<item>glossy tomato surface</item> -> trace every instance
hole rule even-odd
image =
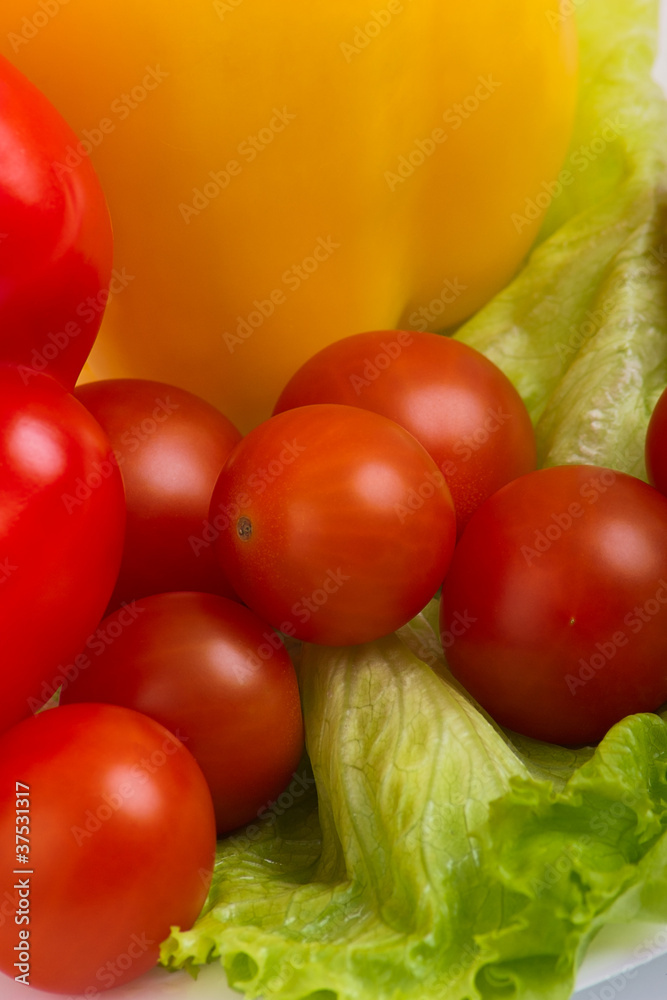
[[[103,614],[116,579],[122,551],[125,514],[122,482],[107,437],[89,412],[49,375],[28,373],[27,384],[14,366],[0,366],[0,466],[2,470],[0,497],[0,637],[4,665],[0,714],[0,732],[29,714],[51,695],[61,681],[61,669],[75,657]]]
[[[456,529],[453,504],[443,476],[418,441],[396,423],[370,411],[334,404],[305,406],[276,415],[255,429],[234,448],[214,490],[209,525],[217,534],[216,550],[236,592],[253,610],[281,632],[311,642],[336,645],[363,643],[393,631],[420,611],[438,589],[451,559]]]
[[[292,376],[278,399],[274,412],[313,403],[340,403],[369,409],[391,418],[411,432],[427,450],[447,480],[455,506],[459,533],[482,501],[511,480],[536,468],[536,448],[534,432],[527,409],[513,385],[499,368],[479,352],[451,338],[429,333],[392,330],[361,333],[335,342],[312,357]]]
[[[51,374],[71,390],[94,342],[109,295],[113,246],[109,214],[100,182],[87,156],[75,172],[64,163],[70,146],[77,144],[79,138],[43,94],[0,55],[0,274],[0,360],[11,361]],[[119,292],[124,285],[115,275],[112,283]]]
[[[100,624],[98,641],[89,647],[89,664],[63,690],[60,703],[108,701],[144,712],[173,732],[177,731],[202,768],[214,801],[219,834],[225,833],[257,817],[291,783],[303,749],[303,727],[296,673],[282,641],[269,625],[238,603],[211,594],[173,593],[154,596],[134,603],[131,610],[121,609]]]
[[[660,397],[654,409],[649,422],[645,445],[645,458],[649,482],[653,485],[662,493],[667,495],[667,388]]]
[[[37,988],[91,996],[139,976],[157,962],[159,943],[168,936],[172,924],[187,929],[197,917],[206,897],[214,860],[215,830],[212,804],[204,778],[193,757],[177,738],[151,719],[122,707],[90,704],[51,709],[21,723],[0,737],[0,969],[13,977],[17,975],[15,946],[28,942],[29,984]],[[21,930],[28,932],[28,939],[18,937]],[[16,911],[24,920],[15,922]]]
[[[667,499],[647,484],[631,476],[598,467],[573,465],[545,469],[523,476],[498,491],[474,515],[461,538],[443,587],[440,612],[441,635],[449,667],[458,679],[499,724],[534,738],[570,745],[598,741],[611,725],[630,713],[656,710],[667,698]]]
[[[124,482],[127,505],[127,529],[122,564],[109,611],[127,601],[157,593],[178,590],[208,591],[232,597],[233,592],[213,556],[211,545],[202,536],[202,527],[207,517],[213,489],[228,454],[242,436],[221,412],[189,392],[158,382],[136,379],[119,379],[90,383],[76,388],[75,395],[95,417],[109,436]]]

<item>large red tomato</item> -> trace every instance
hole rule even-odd
[[[213,556],[212,544],[201,536],[215,483],[229,453],[242,436],[227,418],[214,407],[189,392],[163,383],[137,379],[118,379],[90,383],[77,388],[75,394],[108,433],[123,478],[127,505],[127,531],[120,573],[110,605],[110,611],[123,602],[161,592],[180,590],[207,591],[233,597],[233,592]]]
[[[94,342],[109,295],[113,247],[110,218],[101,186],[89,157],[74,171],[64,165],[69,146],[78,144],[78,137],[42,93],[4,58],[0,56],[0,297],[0,359],[49,373],[71,390]],[[112,290],[122,292],[127,282],[121,274],[113,275]]]
[[[442,590],[440,617],[442,641],[452,672],[498,723],[535,738],[569,745],[599,740],[610,726],[629,713],[656,710],[667,697],[667,498],[637,478],[594,466],[563,466],[541,470],[519,478],[495,493],[472,517],[458,545]]]
[[[61,682],[62,668],[76,656],[101,617],[114,585],[122,551],[125,514],[122,482],[106,435],[85,408],[49,375],[30,373],[26,385],[18,368],[8,365],[0,367],[0,632],[3,663],[0,709],[0,732],[38,707]]]
[[[231,453],[214,490],[208,528],[218,533],[217,552],[236,592],[252,609],[281,632],[310,642],[341,645],[365,642],[394,631],[421,610],[438,589],[449,564],[455,540],[455,514],[449,490],[435,463],[415,438],[392,420],[362,409],[333,404],[305,406],[274,416],[250,432]]]
[[[209,594],[176,593],[156,595],[134,603],[130,611],[121,609],[104,620],[86,649],[88,663],[64,686],[60,704],[82,701],[111,702],[147,713],[182,738],[202,768],[213,797],[219,834],[226,833],[264,812],[292,780],[303,750],[303,726],[296,674],[281,638],[265,623],[239,603]]]
[[[158,723],[136,712],[110,705],[77,705],[45,711],[17,725],[0,737],[0,970],[37,988],[95,997],[98,992],[136,978],[157,962],[160,942],[168,936],[172,925],[191,927],[207,896],[215,854],[215,826],[211,799],[201,771],[185,746]]]
[[[454,339],[435,334],[393,330],[362,333],[339,340],[313,356],[291,378],[278,399],[274,412],[313,403],[340,403],[366,408],[391,418],[411,432],[427,450],[447,480],[455,506],[459,532],[482,501],[506,483],[536,467],[536,443],[530,417],[519,394],[504,373],[481,353]]]

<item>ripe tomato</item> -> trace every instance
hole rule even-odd
[[[189,392],[158,382],[135,379],[118,379],[92,383],[76,388],[75,395],[95,417],[109,436],[124,482],[127,506],[127,528],[121,568],[109,611],[128,601],[155,593],[178,590],[208,591],[234,597],[233,592],[214,558],[210,544],[201,538],[201,524],[206,518],[216,480],[232,447],[240,440],[241,435],[221,412]]]
[[[536,447],[533,427],[522,399],[505,374],[481,353],[453,339],[435,334],[403,331],[379,331],[352,335],[324,348],[301,367],[284,387],[273,413],[311,403],[339,403],[362,407],[386,415],[410,431],[425,447],[446,478],[455,505],[459,534],[478,505],[504,484],[536,467]]]
[[[48,375],[29,373],[26,385],[18,368],[0,365],[0,464],[2,468],[0,499],[0,637],[5,665],[0,706],[0,733],[41,705],[40,685],[56,676],[60,664],[77,653],[103,613],[116,579],[122,550],[125,512],[122,483],[104,432],[84,407]]]
[[[196,593],[170,593],[147,598],[132,605],[133,617],[123,608],[104,620],[96,634],[101,639],[91,648],[96,659],[62,689],[61,704],[84,701],[107,702],[133,708],[153,717],[172,732],[178,731],[202,769],[214,801],[218,832],[225,833],[253,819],[292,779],[303,749],[303,728],[298,687],[294,668],[280,637],[247,608],[221,597]]]
[[[90,996],[139,976],[157,962],[159,943],[168,936],[171,925],[190,927],[204,903],[213,867],[215,847],[215,826],[211,799],[199,767],[181,742],[152,719],[122,707],[90,704],[51,709],[22,722],[0,737],[0,969],[13,977],[27,972],[26,982],[38,988]]]
[[[667,495],[667,389],[665,389],[658,401],[651,416],[648,426],[645,447],[645,459],[649,482],[653,485],[662,493]]]
[[[109,293],[113,246],[110,218],[100,183],[89,159],[75,175],[71,171],[59,172],[55,165],[65,158],[68,145],[78,142],[74,132],[41,92],[0,55],[0,254],[0,358],[51,374],[70,390],[74,385],[98,332]]]
[[[635,477],[592,466],[561,466],[533,472],[503,487],[476,512],[462,536],[443,587],[440,612],[441,637],[452,672],[498,723],[535,738],[570,745],[599,740],[610,726],[630,713],[656,710],[667,696],[667,498]]]
[[[252,431],[233,450],[214,490],[209,523],[219,534],[215,547],[236,592],[255,611],[283,633],[308,641],[331,645],[358,644],[392,632],[420,611],[437,590],[449,564],[455,540],[455,515],[449,491],[437,466],[415,438],[397,424],[378,414],[347,406],[326,404],[303,407],[276,415]]]

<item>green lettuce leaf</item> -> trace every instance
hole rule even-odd
[[[449,681],[442,656],[434,658],[424,616],[397,635],[349,650],[305,646],[299,670],[310,758],[318,796],[304,772],[268,819],[220,844],[214,885],[204,914],[191,931],[174,931],[162,949],[162,962],[173,969],[220,959],[232,985],[248,995],[300,1000],[472,1000],[569,997],[585,945],[607,920],[667,918],[667,724],[657,715],[632,716],[613,728],[596,750],[574,751],[507,736]],[[427,665],[410,647],[422,644],[433,665]]]
[[[588,0],[577,7],[581,49],[581,86],[574,137],[562,171],[537,245],[520,274],[508,287],[457,332],[457,337],[488,355],[514,382],[527,404],[536,425],[540,465],[592,462],[644,477],[644,439],[649,416],[667,380],[667,199],[667,117],[665,101],[649,74],[656,48],[657,4],[651,0]],[[528,224],[527,216],[517,212],[514,225]]]

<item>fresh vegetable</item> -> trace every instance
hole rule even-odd
[[[77,140],[75,133],[42,93],[0,55],[0,305],[0,361],[10,361],[53,376],[69,389],[73,387],[94,342],[110,292],[119,282],[112,274],[112,231],[106,201],[91,161],[86,157],[76,173],[58,170],[57,164]]]
[[[440,328],[468,316],[512,278],[537,233],[545,193],[556,183],[571,131],[576,92],[575,19],[561,14],[559,0],[476,0],[463,4],[393,0],[371,9],[365,0],[322,6],[214,0],[169,4],[79,0],[28,42],[34,8],[29,0],[4,0],[0,17],[1,50],[57,103],[79,134],[63,164],[73,178],[89,154],[100,173],[114,219],[117,261],[134,279],[111,303],[91,365],[96,377],[137,375],[181,385],[219,405],[244,432],[268,416],[283,383],[312,353],[334,340],[363,329]],[[516,226],[512,215],[524,214],[527,201],[535,207],[528,222]]]
[[[339,404],[319,404],[290,410],[270,418],[249,433],[231,453],[213,492],[208,528],[216,530],[215,550],[236,593],[259,615],[287,636],[334,645],[355,644],[389,633],[410,619],[437,592],[447,569],[454,549],[456,527],[453,503],[443,475],[418,441],[398,424],[376,413]]]
[[[162,726],[135,711],[106,705],[78,705],[44,711],[0,736],[0,885],[2,897],[0,927],[0,969],[32,986],[64,993],[84,993],[87,998],[139,976],[156,962],[159,942],[174,924],[190,925],[198,914],[209,886],[215,847],[215,830],[212,804],[204,778],[187,748]]]
[[[648,425],[645,446],[645,458],[648,480],[661,492],[667,496],[667,390],[664,390],[659,398],[651,415]]]
[[[511,480],[536,468],[535,435],[526,407],[509,379],[484,356],[456,340],[431,333],[417,333],[406,331],[380,331],[358,334],[335,342],[313,356],[294,374],[280,394],[274,412],[312,403],[338,403],[363,407],[385,415],[410,431],[430,454],[445,477],[455,505],[459,534],[480,502]]]
[[[219,844],[213,885],[204,913],[192,929],[173,933],[161,949],[162,961],[173,969],[213,960],[222,962],[232,986],[248,996],[302,1000],[316,996],[362,1000],[500,1000],[505,997],[568,999],[583,951],[604,922],[667,920],[667,724],[659,715],[633,715],[612,728],[597,748],[572,751],[524,739],[512,742],[447,678],[435,631],[421,618],[395,636],[349,650],[306,646],[299,672],[308,745],[317,791],[264,818],[259,838],[239,834]]]
[[[412,651],[393,638],[352,650],[306,647],[301,679],[307,742],[318,791],[265,823],[263,839],[250,842],[240,834],[221,845],[206,912],[190,932],[173,934],[162,950],[163,963],[186,969],[219,958],[235,987],[247,995],[302,1000],[320,991],[338,1000],[390,997],[489,1000],[496,998],[568,1000],[585,951],[603,924],[667,920],[666,723],[659,715],[630,716],[609,730],[598,747],[572,751],[505,734],[472,708],[437,657],[438,633],[419,623],[417,643],[401,630]],[[591,0],[575,6],[581,42],[581,89],[573,141],[535,250],[517,280],[457,333],[457,338],[487,353],[507,373],[525,398],[535,422],[541,464],[584,462],[642,475],[647,420],[667,381],[667,314],[665,306],[664,184],[667,134],[664,100],[649,75],[655,54],[657,4],[646,0]],[[443,675],[442,683],[413,652]]]
[[[441,638],[452,673],[500,725],[536,738],[567,745],[597,742],[612,725],[631,713],[657,710],[667,697],[667,498],[639,479],[599,467],[571,465],[544,469],[516,479],[488,499],[472,517],[458,545],[443,586],[440,613]]]
[[[457,332],[457,339],[483,352],[507,374],[524,399],[537,429],[538,466],[577,463],[602,465],[645,478],[644,445],[648,419],[667,382],[667,311],[665,295],[667,252],[665,229],[667,154],[667,107],[663,94],[650,75],[657,47],[657,0],[588,0],[576,6],[582,69],[574,135],[540,233],[539,243],[516,280]]]
[[[3,680],[0,702],[0,733],[48,700],[99,621],[114,586],[122,551],[125,514],[122,482],[107,437],[91,415],[49,375],[32,373],[26,385],[19,368],[0,364],[0,465],[2,469],[2,491],[0,495],[0,634],[2,638]]]
[[[290,783],[303,751],[303,728],[297,681],[292,663],[280,637],[254,614],[237,603],[210,594],[170,593],[146,598],[133,604],[134,621],[121,609],[104,620],[99,630],[107,639],[90,669],[81,671],[61,692],[60,703],[106,702],[125,706],[147,714],[173,732],[178,732],[202,769],[214,801],[218,833],[226,833],[268,811],[271,803]]]
[[[198,543],[203,523],[207,517],[213,489],[230,450],[240,439],[241,435],[223,414],[191,393],[163,383],[134,379],[114,379],[77,387],[75,396],[92,413],[109,436],[124,483],[127,508],[127,529],[121,569],[110,604],[110,611],[127,601],[162,592],[180,590],[206,591],[233,597],[233,591],[213,557],[210,545]]]
[[[631,716],[607,733],[598,749],[572,752],[507,737],[480,714],[450,679],[423,619],[376,643],[345,650],[307,647],[300,670],[309,748],[320,799],[293,794],[269,813],[261,830],[241,831],[220,846],[217,876],[204,915],[191,931],[174,932],[162,952],[164,963],[189,967],[222,956],[233,983],[248,993],[301,998],[418,998],[567,997],[586,945],[605,920],[665,919],[665,727],[658,715]],[[638,73],[647,78],[646,5],[626,0],[620,17],[616,1],[587,0],[582,9],[585,69],[578,131],[571,164],[586,163],[586,176],[560,176],[538,198],[553,199],[540,246],[517,283],[459,334],[463,338],[490,338],[508,370],[525,366],[524,388],[535,418],[546,407],[538,432],[544,461],[581,448],[609,466],[635,462],[648,398],[664,378],[664,308],[655,271],[662,210],[662,151],[646,157],[644,135],[662,123],[657,103],[631,79]],[[614,102],[630,114],[630,126],[600,121],[613,80]],[[603,366],[597,373],[581,344],[601,332]],[[536,197],[512,221],[518,230],[540,215]],[[592,316],[587,316],[602,277],[611,281]],[[541,269],[549,264],[557,278],[553,298]],[[568,16],[559,5],[549,25],[557,28]],[[569,210],[588,212],[579,229]],[[572,293],[564,277],[570,257]],[[609,197],[603,212],[598,196]]]

